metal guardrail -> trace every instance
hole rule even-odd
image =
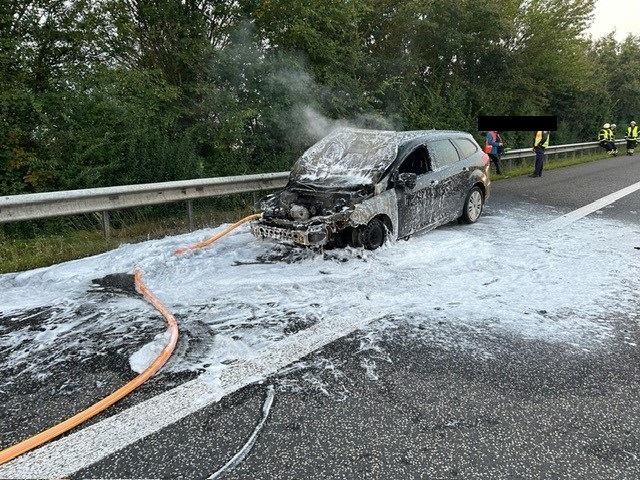
[[[603,150],[598,142],[589,142],[585,143],[581,143],[558,145],[546,147],[545,155],[554,157],[550,160],[557,159],[563,154],[565,158],[570,153],[573,157],[577,153],[583,154],[591,152],[596,153]],[[511,150],[502,156],[504,170],[507,171],[513,168],[514,161],[522,160],[528,158],[534,158],[535,154],[531,148]],[[615,140],[616,145],[622,145],[626,143],[625,140]]]
[[[109,237],[109,211],[126,208],[182,201],[186,201],[190,228],[193,229],[193,216],[192,203],[194,199],[206,198],[281,188],[287,184],[289,172],[280,172],[242,176],[235,176],[122,186],[7,196],[0,197],[0,223],[40,219],[58,216],[65,216],[86,213],[102,212],[103,228],[106,237]]]
[[[581,143],[550,146],[546,148],[545,153],[548,155],[555,155],[569,153],[582,152],[586,150],[602,150],[598,142],[589,142],[587,143]],[[511,150],[502,157],[503,159],[507,160],[530,157],[535,157],[535,153],[530,148],[523,149]],[[621,145],[625,143],[625,140],[616,140],[616,145]]]
[[[0,223],[39,219],[87,213],[102,212],[104,234],[109,237],[109,211],[134,207],[182,201],[186,201],[190,228],[193,228],[192,200],[197,199],[283,188],[287,182],[290,172],[278,172],[263,174],[224,177],[100,188],[6,196],[0,197]],[[551,146],[546,149],[546,155],[572,154],[600,148],[597,142]],[[518,149],[510,151],[501,157],[506,163],[506,170],[510,169],[514,160],[520,160],[535,156],[531,149]]]

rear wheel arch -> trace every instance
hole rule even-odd
[[[486,188],[483,182],[478,182],[474,184],[473,187],[478,187],[480,190],[482,194],[483,200],[486,198]]]

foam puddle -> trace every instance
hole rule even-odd
[[[373,252],[349,249],[317,253],[254,240],[246,231],[237,231],[207,249],[176,258],[171,254],[176,248],[211,236],[217,229],[135,245],[126,245],[104,255],[28,272],[0,276],[0,367],[5,373],[0,388],[10,388],[22,377],[45,378],[56,365],[64,370],[65,362],[83,361],[114,350],[125,354],[134,371],[152,360],[165,328],[150,307],[124,284],[116,288],[96,289],[93,280],[110,275],[122,279],[139,266],[150,289],[174,313],[180,325],[181,335],[177,351],[159,375],[168,372],[200,372],[199,377],[17,459],[2,471],[9,478],[25,478],[24,472],[74,472],[194,412],[238,388],[277,372],[281,374],[300,368],[321,371],[324,375],[304,374],[301,382],[283,380],[279,388],[319,390],[340,400],[347,398],[340,367],[321,354],[308,355],[337,338],[358,330],[360,362],[367,379],[376,381],[376,362],[389,361],[381,341],[400,333],[441,349],[462,350],[490,359],[503,338],[529,339],[559,344],[583,352],[607,347],[618,333],[615,318],[637,308],[640,258],[635,244],[639,227],[606,221],[582,219],[568,230],[551,234],[538,226],[554,216],[515,209],[506,216],[487,216],[474,226],[450,225],[406,241],[396,242]]]
[[[205,239],[225,227],[131,245],[126,245],[105,254],[37,270],[0,276],[0,367],[4,373],[0,387],[10,387],[20,376],[43,377],[51,367],[116,350],[128,356],[132,370],[139,371],[150,362],[163,339],[164,325],[142,299],[128,290],[126,277],[139,266],[149,288],[178,319],[181,335],[177,350],[163,372],[208,372],[212,378],[223,374],[234,362],[250,362],[275,343],[330,319],[355,318],[364,320],[361,334],[392,333],[402,325],[416,338],[444,348],[474,350],[487,357],[492,354],[479,339],[506,335],[555,342],[586,350],[607,344],[615,328],[606,320],[637,305],[640,256],[636,250],[639,227],[598,219],[582,219],[570,228],[544,236],[530,229],[555,218],[542,211],[512,210],[508,216],[491,215],[490,208],[478,224],[469,226],[451,225],[370,251],[347,249],[320,253],[256,240],[242,227],[208,248],[176,257],[174,249]],[[96,289],[95,279],[121,279],[116,288]],[[375,377],[373,364],[363,366],[371,377]]]

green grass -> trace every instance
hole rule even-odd
[[[24,271],[99,254],[113,249],[124,243],[133,243],[188,232],[186,214],[180,214],[175,212],[160,218],[156,214],[149,217],[125,213],[115,214],[110,240],[105,239],[99,226],[95,221],[88,221],[86,216],[82,221],[70,222],[71,228],[57,229],[63,233],[52,233],[45,231],[41,233],[19,234],[0,231],[0,273]],[[215,208],[203,208],[195,212],[196,228],[200,228],[234,222],[252,213],[245,202],[240,202],[233,208],[222,210]],[[594,154],[589,155],[547,160],[544,170],[551,170],[568,166],[607,158],[606,154]],[[530,174],[533,170],[533,162],[529,159],[521,163],[515,164],[502,175],[492,175],[492,180],[497,181],[506,178]]]
[[[34,269],[99,254],[116,248],[122,244],[139,242],[188,232],[186,214],[179,215],[175,213],[164,218],[140,219],[133,215],[126,216],[125,220],[118,219],[119,228],[111,228],[111,237],[107,240],[99,226],[87,228],[84,221],[81,227],[63,228],[64,233],[43,233],[29,236],[22,234],[9,234],[0,232],[0,274]],[[232,223],[252,213],[249,209],[230,211],[221,211],[209,209],[194,213],[196,228],[203,228],[209,226],[216,226],[222,223]]]
[[[100,231],[72,231],[63,235],[45,235],[29,239],[13,238],[5,236],[0,236],[0,273],[28,270],[98,254],[115,248],[123,242],[118,238],[113,238],[107,241]]]

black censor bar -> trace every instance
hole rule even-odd
[[[478,116],[478,131],[557,131],[557,116]]]

